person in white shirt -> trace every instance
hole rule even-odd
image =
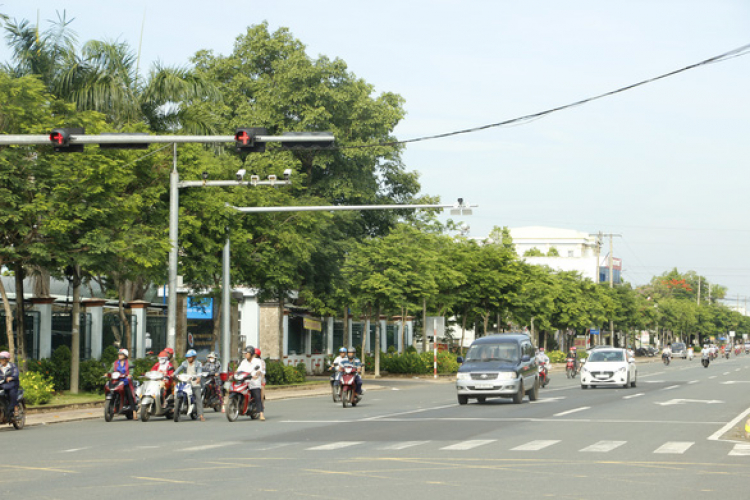
[[[343,362],[348,359],[347,356],[347,350],[344,346],[339,349],[339,355],[333,360],[331,370],[335,371],[334,372],[334,385],[338,386],[339,384],[341,369],[340,367]]]
[[[544,347],[540,347],[537,351],[536,356],[538,364],[539,363],[544,363],[549,364],[550,361],[549,358],[544,351]]]
[[[262,381],[265,374],[265,370],[262,362],[259,358],[255,357],[255,349],[252,345],[245,348],[245,359],[242,361],[236,371],[250,374],[250,379],[248,384],[251,394],[254,399],[260,415],[259,418],[261,421],[265,421],[261,388],[262,390]]]

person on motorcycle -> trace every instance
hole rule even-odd
[[[344,347],[340,347],[338,356],[332,362],[331,370],[334,371],[334,386],[338,386],[340,379],[340,369],[341,363],[347,359],[347,349]]]
[[[569,350],[568,357],[568,358],[572,358],[573,362],[574,371],[577,373],[579,368],[578,365],[577,347],[575,346],[571,346]]]
[[[670,362],[671,360],[671,354],[672,356],[671,349],[671,343],[668,343],[666,347],[663,349],[662,354],[662,358],[669,358]]]
[[[198,377],[191,382],[193,394],[194,394],[196,407],[199,419],[202,422],[206,422],[203,414],[202,393],[201,389],[204,382],[202,378],[202,363],[197,360],[197,352],[193,349],[191,349],[186,352],[186,360],[175,370],[174,375],[178,376],[183,370],[186,374]]]
[[[539,347],[536,354],[537,363],[543,363],[548,364],[550,361],[549,357],[546,354],[543,347]]]
[[[168,352],[165,350],[159,354],[157,363],[151,368],[151,371],[158,371],[164,374],[165,378],[162,382],[162,398],[161,398],[163,407],[166,408],[167,404],[167,399],[172,389],[173,384],[172,379],[174,372],[174,368],[172,364],[169,360]]]
[[[16,407],[17,403],[18,391],[20,387],[19,378],[19,371],[16,365],[10,361],[11,356],[7,350],[0,353],[0,388],[4,390],[8,403],[9,418],[15,418],[17,411]]]
[[[347,353],[347,357],[340,365],[341,369],[349,365],[353,366],[357,370],[357,375],[355,379],[356,389],[356,395],[362,395],[362,380],[361,376],[362,368],[362,364],[360,360],[356,356],[356,349],[353,347],[349,347]]]
[[[265,390],[266,380],[265,376],[266,370],[266,365],[264,361],[261,356],[261,352],[260,348],[255,348],[255,357],[260,361],[262,368],[262,373],[264,374],[262,378],[261,391],[261,396],[264,402],[265,400]]]
[[[221,372],[221,365],[218,361],[218,357],[215,352],[211,352],[207,357],[207,361],[203,366],[203,372],[207,382],[211,377],[214,381],[214,388],[218,393],[218,397],[221,404],[223,405],[223,394],[221,389],[222,385],[218,374]]]
[[[264,409],[262,397],[262,380],[265,375],[265,370],[259,359],[255,357],[255,348],[251,346],[246,347],[244,355],[245,357],[237,369],[237,372],[247,373],[252,376],[248,384],[251,394],[259,411],[259,420],[265,421],[264,413]]]
[[[134,421],[136,414],[136,406],[134,394],[134,389],[132,381],[131,370],[129,364],[129,351],[123,348],[118,351],[118,360],[114,361],[112,372],[117,372],[119,373],[124,382],[125,388],[124,392],[126,397],[128,406],[131,408]]]

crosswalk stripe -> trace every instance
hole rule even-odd
[[[400,450],[429,443],[431,441],[405,441],[407,442],[402,442],[394,444],[380,448],[382,450]]]
[[[340,449],[361,444],[364,442],[362,441],[342,441],[340,442],[335,442],[309,448],[307,448],[308,451],[312,451],[335,450]]]
[[[584,448],[579,451],[583,452],[608,452],[613,450],[625,444],[628,441],[599,441],[599,442]]]
[[[492,443],[497,440],[469,440],[461,442],[441,448],[441,450],[467,450]]]
[[[560,442],[560,440],[536,440],[516,447],[511,449],[511,451],[538,451],[545,448],[553,445]]]
[[[744,444],[736,444],[733,449],[729,453],[730,456],[750,456],[750,445]]]
[[[667,442],[654,451],[653,453],[662,454],[681,454],[688,450],[695,442]]]

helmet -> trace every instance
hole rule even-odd
[[[4,351],[0,352],[0,359],[10,359],[10,353],[7,351]]]
[[[165,349],[158,354],[158,358],[168,358],[168,353]]]
[[[174,354],[174,349],[170,348],[172,347],[167,347],[165,350],[168,354],[169,355],[173,356]]]
[[[258,348],[255,349],[255,354],[256,356],[260,356],[261,354],[261,350]]]
[[[544,347],[539,347],[539,351],[541,352],[544,352]]]
[[[197,356],[197,352],[193,349],[189,349],[185,354],[185,356],[186,358],[195,357]]]
[[[348,352],[352,352],[356,353],[356,348],[352,346],[351,345],[348,349]]]
[[[347,352],[347,348],[343,347],[342,347],[339,349],[339,353],[345,353]]]
[[[129,352],[128,350],[123,348],[118,351],[118,355],[121,354],[122,354],[127,357],[129,357]]]
[[[216,353],[212,351],[212,352],[208,354],[207,358],[212,358],[216,359],[218,357]]]
[[[245,353],[248,353],[255,354],[255,348],[252,346],[247,346],[245,349]]]

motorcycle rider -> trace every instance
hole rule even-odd
[[[19,387],[19,371],[16,365],[10,361],[11,356],[7,350],[0,353],[0,386],[5,392],[8,402],[8,419],[15,418],[17,411],[16,407]]]
[[[265,400],[265,390],[266,380],[265,376],[266,370],[266,365],[264,361],[261,356],[261,352],[260,348],[255,348],[255,357],[260,361],[262,368],[263,378],[262,376],[261,395],[264,402]]]
[[[671,361],[671,354],[672,356],[671,349],[671,343],[668,343],[666,347],[663,349],[662,354],[662,358],[670,358],[669,360]]]
[[[119,372],[124,382],[125,388],[124,392],[126,397],[128,406],[131,408],[134,421],[136,414],[136,406],[134,394],[134,388],[132,382],[132,377],[130,373],[131,369],[129,365],[129,351],[123,348],[118,351],[118,360],[114,361],[112,372]]]
[[[186,360],[175,370],[174,375],[176,376],[183,371],[189,375],[197,376],[197,378],[191,381],[192,389],[195,398],[195,402],[199,419],[202,422],[206,422],[203,414],[202,393],[201,389],[203,384],[202,375],[202,363],[197,360],[197,352],[193,349],[191,349],[186,352]]]
[[[161,398],[163,407],[166,408],[167,404],[167,398],[171,391],[173,383],[172,378],[174,374],[174,368],[172,364],[169,360],[168,352],[165,350],[159,354],[157,363],[151,368],[151,371],[158,371],[164,374],[165,378],[162,382],[162,398]]]
[[[357,373],[355,380],[356,389],[355,390],[356,395],[362,395],[362,380],[361,376],[362,368],[362,364],[359,358],[356,357],[356,349],[353,347],[349,347],[347,353],[347,357],[340,365],[341,368],[351,365],[356,369]]]
[[[255,358],[255,348],[251,346],[246,347],[244,355],[245,357],[237,368],[237,372],[247,373],[252,375],[248,385],[252,396],[260,413],[259,420],[265,421],[262,397],[262,379],[265,375],[265,370],[259,359]]]
[[[575,373],[577,373],[579,369],[578,364],[577,347],[575,346],[571,346],[569,350],[568,357],[568,358],[572,358]]]
[[[341,346],[338,356],[333,360],[331,368],[334,372],[334,387],[339,385],[341,369],[340,370],[341,363],[347,359],[347,348]]]
[[[221,389],[222,385],[218,375],[221,371],[221,364],[217,361],[218,356],[215,352],[211,352],[207,357],[207,362],[203,366],[204,377],[208,380],[210,376],[214,381],[214,388],[218,393],[219,401],[223,406],[223,394]]]
[[[539,363],[543,363],[548,364],[550,361],[549,357],[546,354],[543,347],[539,347],[536,353],[537,362]]]

